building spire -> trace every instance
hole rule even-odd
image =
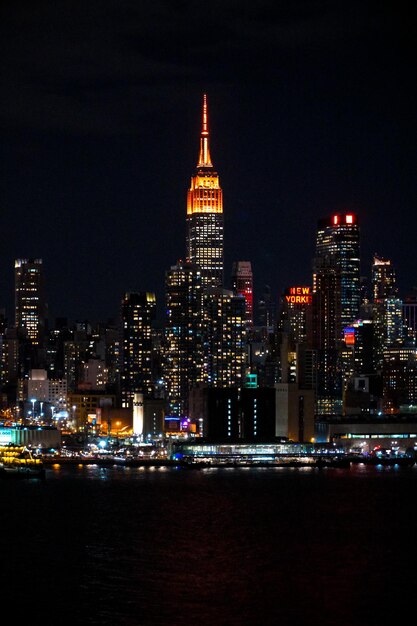
[[[209,148],[209,139],[208,122],[207,101],[207,97],[205,93],[203,96],[203,107],[202,124],[202,128],[200,140],[200,151],[199,156],[198,167],[213,167],[211,160]]]

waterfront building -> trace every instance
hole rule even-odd
[[[275,388],[263,388],[255,387],[209,388],[199,389],[200,403],[200,418],[204,424],[202,430],[205,440],[214,441],[240,441],[257,442],[274,441],[276,436],[276,399]]]
[[[294,463],[314,466],[317,457],[322,462],[332,464],[332,459],[337,460],[344,452],[343,447],[330,446],[324,443],[320,444],[306,442],[302,443],[288,442],[285,438],[277,437],[274,442],[231,442],[227,440],[216,442],[202,440],[182,441],[172,441],[169,445],[169,455],[171,459],[183,461],[190,463],[200,462],[217,465],[228,464],[250,464],[255,465],[259,464],[276,465],[290,465]]]
[[[190,388],[203,381],[204,376],[203,363],[202,318],[202,274],[200,268],[188,261],[179,260],[177,264],[173,266],[166,272],[165,281],[166,302],[165,343],[163,365],[163,378],[167,395],[169,411],[170,415],[184,416],[188,415],[188,399]]]
[[[235,295],[241,295],[245,297],[246,313],[245,315],[247,324],[250,330],[253,326],[253,275],[250,261],[238,261],[233,263],[232,274],[232,289]]]
[[[148,292],[127,292],[122,301],[121,319],[122,325],[121,329],[122,357],[121,386],[122,408],[133,408],[133,398],[135,391],[151,397],[154,387],[154,383],[152,375],[152,323],[155,318],[156,302],[155,294]]]
[[[116,407],[116,396],[113,394],[109,394],[102,391],[82,391],[68,394],[68,418],[77,430],[84,430],[91,426],[105,429],[105,423],[107,422],[110,409]],[[131,420],[132,413],[129,409],[129,419]]]
[[[17,426],[9,427],[0,425],[0,446],[7,446],[11,445],[18,446],[24,446],[32,448],[51,449],[60,449],[62,442],[61,431],[53,426]]]
[[[276,397],[277,430],[279,434],[285,434],[291,441],[300,442],[310,441],[314,436],[315,397],[313,389],[301,389],[298,383],[278,383],[275,385]]]
[[[355,415],[363,417],[370,416],[375,416],[382,413],[383,407],[382,397],[383,397],[382,377],[373,373],[369,375],[365,374],[359,375],[354,375],[348,380],[344,395],[343,416]]]
[[[202,125],[200,140],[200,148],[196,174],[192,177],[187,199],[187,216],[186,220],[187,230],[187,257],[191,263],[200,267],[201,271],[201,280],[203,289],[209,287],[219,287],[223,285],[223,198],[218,175],[212,164],[209,145],[209,134],[207,100],[204,94]]]
[[[323,417],[320,422],[316,422],[316,442],[329,442],[336,446],[341,445],[346,448],[353,448],[366,455],[373,451],[378,446],[382,448],[392,448],[393,442],[405,451],[408,448],[415,448],[417,444],[417,415],[406,412],[399,414],[383,413],[379,410],[378,414],[371,415],[358,413],[344,418],[336,417]]]
[[[383,403],[384,411],[388,413],[397,413],[414,406],[415,413],[417,410],[417,348],[400,345],[385,348],[383,352],[383,365],[382,369],[383,381]]]

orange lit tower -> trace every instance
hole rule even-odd
[[[187,256],[191,263],[199,266],[201,270],[202,288],[223,286],[223,201],[218,174],[214,170],[210,155],[209,144],[208,116],[206,95],[203,95],[203,104],[202,128],[200,140],[200,149],[196,175],[192,177],[187,199]]]

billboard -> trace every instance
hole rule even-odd
[[[285,301],[289,304],[297,304],[312,305],[312,296],[311,287],[301,286],[296,287],[290,287],[286,289],[284,293]]]

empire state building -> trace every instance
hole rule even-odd
[[[200,266],[202,288],[219,287],[223,285],[223,201],[218,174],[214,170],[210,155],[209,144],[208,115],[206,94],[203,101],[202,129],[200,139],[200,149],[196,175],[192,177],[187,199],[187,256],[191,263]]]

